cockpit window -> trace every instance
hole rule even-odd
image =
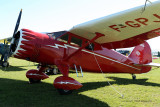
[[[89,45],[85,47],[85,49],[92,50],[94,50],[94,45],[95,44],[91,43]]]
[[[75,45],[81,47],[82,45],[82,40],[78,38],[74,37],[72,37],[71,40],[70,44]]]
[[[64,34],[68,32],[66,31],[60,31],[58,32],[53,32],[47,33],[48,36],[54,39],[56,39],[62,35],[64,35]]]
[[[54,34],[55,33],[47,33],[48,36],[54,39],[56,38]]]
[[[68,43],[68,36],[69,38],[68,34],[66,34],[57,39],[59,41],[66,43]]]

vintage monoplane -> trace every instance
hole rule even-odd
[[[69,69],[74,69],[82,71],[91,72],[102,73],[125,73],[132,74],[133,79],[136,78],[135,74],[146,73],[150,71],[152,66],[160,67],[160,65],[152,63],[152,56],[150,47],[146,40],[156,37],[160,35],[160,1],[149,4],[143,13],[142,12],[143,6],[138,7],[107,16],[77,25],[70,29],[71,30],[57,32],[47,33],[40,33],[27,29],[22,29],[18,31],[18,27],[20,22],[22,11],[20,12],[9,49],[8,56],[13,56],[13,57],[30,61],[39,63],[41,67],[37,70],[28,70],[25,77],[29,78],[30,83],[38,82],[49,77],[43,72],[48,66],[52,65],[56,65],[63,76],[57,77],[53,83],[55,88],[57,88],[60,94],[70,94],[73,90],[81,88],[82,84],[77,81],[69,76]],[[125,56],[115,51],[114,49],[131,47],[136,46],[129,56]]]

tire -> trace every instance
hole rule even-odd
[[[69,90],[57,89],[60,95],[68,95],[72,93],[73,91],[74,90]]]
[[[133,74],[132,77],[133,80],[136,80],[136,75]]]
[[[38,80],[31,78],[29,78],[29,83],[31,84],[36,83],[40,83],[41,81],[42,80]]]
[[[53,73],[52,69],[48,68],[46,71],[45,69],[45,73],[48,75],[53,75]]]
[[[54,68],[53,70],[53,74],[56,75],[58,74],[58,69]]]
[[[57,75],[59,72],[60,71],[56,68],[51,69],[53,68],[49,68],[44,72],[48,75]]]
[[[8,67],[9,65],[9,63],[5,61],[6,62],[2,62],[2,67]]]

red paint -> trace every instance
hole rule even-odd
[[[156,14],[152,14],[157,18],[159,19],[157,20],[160,20],[160,16]],[[160,22],[160,21],[153,21],[156,22]]]
[[[60,76],[61,77],[57,77],[54,81],[54,84],[53,84],[55,88],[60,89],[69,90],[73,90],[81,88],[83,85],[77,81],[72,78],[68,77]]]
[[[135,36],[131,38],[130,38],[120,41],[113,42],[107,43],[102,44],[102,46],[103,46],[109,49],[125,48],[132,47],[142,43],[146,40],[159,36],[160,32],[159,34],[160,31],[160,28],[154,30],[147,32],[146,32],[142,34]]]
[[[48,78],[49,78],[46,74],[42,72],[38,72],[38,70],[29,70],[28,72],[27,70],[26,77],[28,78],[32,78],[38,80],[42,80]]]
[[[134,63],[139,64],[147,64],[152,62],[152,55],[150,47],[148,43],[146,42],[143,43],[143,44],[136,46],[132,52],[129,56],[130,59],[133,60]],[[147,72],[151,70],[151,67],[142,67],[141,70],[141,72]]]
[[[147,26],[148,25],[147,22],[148,24],[150,20],[147,18],[135,18],[137,19],[129,20],[124,22],[125,24],[125,25],[121,24],[123,25],[120,24],[116,25],[110,25],[109,27],[114,30],[120,32],[121,32],[121,29],[119,28],[126,28],[128,26],[134,28],[137,28],[142,26],[143,25]],[[153,14],[154,17],[158,19],[158,21],[152,21],[155,22],[160,22],[159,19],[160,21],[160,16],[157,14]],[[127,26],[125,26],[126,24]]]
[[[69,74],[69,69],[74,69],[74,64],[75,64],[79,70],[78,66],[82,66],[83,71],[92,72],[96,72],[101,73],[101,72],[96,61],[97,60],[101,68],[104,73],[123,73],[138,74],[147,72],[151,69],[147,67],[145,67],[135,66],[134,63],[139,63],[141,64],[150,62],[149,58],[150,54],[147,55],[145,60],[141,61],[144,57],[144,53],[148,53],[148,51],[146,51],[149,47],[150,46],[146,43],[143,44],[148,48],[141,48],[137,47],[143,54],[137,58],[138,59],[133,60],[134,58],[130,56],[129,58],[120,54],[113,50],[109,49],[102,45],[96,43],[92,41],[94,44],[94,51],[89,50],[85,49],[82,49],[74,55],[67,60],[63,60],[68,56],[72,55],[75,52],[80,48],[75,45],[69,43],[71,39],[69,39],[68,44],[57,40],[55,40],[47,35],[31,31],[26,29],[22,29],[24,36],[20,35],[23,39],[19,42],[21,43],[20,48],[23,48],[18,50],[18,52],[15,56],[16,58],[25,59],[35,62],[40,63],[43,65],[57,65],[57,66],[64,76],[60,77],[59,77],[55,80],[54,85],[56,88],[68,90],[78,89],[79,88],[83,86],[77,81],[69,77],[68,72]],[[40,70],[31,70],[26,73],[27,78],[41,79],[45,79],[49,77],[42,72],[45,70],[45,67],[41,67]],[[144,38],[143,34],[138,36],[138,38],[142,41],[146,39],[147,35],[145,34],[144,33],[145,37]],[[81,38],[83,41],[82,47],[85,46],[87,39],[83,38]],[[74,36],[78,37],[78,36],[68,32],[69,37],[70,36]],[[129,44],[124,45],[125,42],[120,42],[124,44],[120,45],[121,46],[128,46]],[[137,43],[142,43],[139,41],[134,41]],[[43,76],[39,76],[36,74],[39,74]],[[118,44],[114,45],[112,46],[118,46],[116,45]],[[35,75],[29,75],[31,74],[29,73],[33,74]],[[148,34],[151,32],[146,33]]]
[[[69,66],[66,62],[65,64],[65,61],[61,60],[56,60],[55,62],[57,63],[55,63],[63,75],[63,76],[68,77],[69,70]]]
[[[103,72],[110,73],[141,73],[140,70],[136,70],[141,68],[133,65],[133,61],[122,55],[112,50],[110,50],[104,47],[101,47],[100,44],[95,43],[95,48],[94,52],[93,52],[89,50],[85,50],[88,52],[81,51],[77,53],[77,54],[73,56],[67,61],[63,61],[64,55],[67,56],[71,55],[72,53],[76,51],[76,49],[69,47],[66,49],[62,47],[55,48],[50,46],[55,46],[55,44],[60,44],[58,45],[64,46],[65,44],[61,42],[48,37],[47,35],[35,32],[31,32],[31,30],[28,34],[28,32],[25,32],[25,35],[30,37],[31,34],[34,35],[32,40],[30,39],[28,39],[28,41],[21,40],[23,41],[20,42],[26,46],[25,48],[23,45],[19,46],[25,50],[25,51],[20,50],[17,52],[19,52],[15,57],[23,59],[28,59],[31,61],[40,63],[44,65],[46,64],[49,65],[56,65],[62,70],[60,70],[63,74],[64,76],[68,76],[68,72],[69,68],[74,69],[74,64],[79,65],[81,66],[84,71],[93,72],[100,72],[99,68],[95,60],[95,58],[93,54],[96,54],[96,57],[99,63],[102,68]],[[61,60],[59,63],[58,60]],[[72,35],[70,36],[74,36],[76,35]],[[84,41],[86,40],[84,39],[83,39]],[[46,45],[51,45],[49,46],[48,46]]]
[[[95,33],[96,35],[93,39],[86,43],[76,51],[74,52],[70,55],[64,58],[65,61],[77,54],[79,52],[91,43],[92,43],[97,39],[100,37],[105,36],[104,34],[98,33],[97,32]]]
[[[109,27],[119,32],[122,32],[118,29],[120,28],[117,28],[117,25],[113,25],[109,26]]]
[[[145,23],[149,21],[148,20],[147,18],[138,18],[134,20],[136,20],[136,21],[144,25],[149,25]]]
[[[133,21],[126,21],[125,24],[131,27],[132,27],[136,28],[142,26],[140,24],[136,23]]]
[[[148,43],[146,42],[143,43],[143,44],[136,46],[130,55],[129,58],[133,59],[134,63],[141,64],[145,64],[153,62],[152,61],[152,55],[150,47]]]

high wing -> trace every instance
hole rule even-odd
[[[95,42],[99,43],[101,45],[111,49],[121,48],[125,48],[135,46],[140,44],[143,43],[144,40],[147,40],[156,37],[160,35],[160,1],[158,1],[151,4],[148,4],[144,12],[142,12],[143,6],[141,6],[124,11],[114,14],[100,18],[87,22],[80,24],[75,26],[71,29],[68,31],[79,36],[90,40],[95,36],[95,32],[97,32],[105,35],[105,36],[98,38]]]

